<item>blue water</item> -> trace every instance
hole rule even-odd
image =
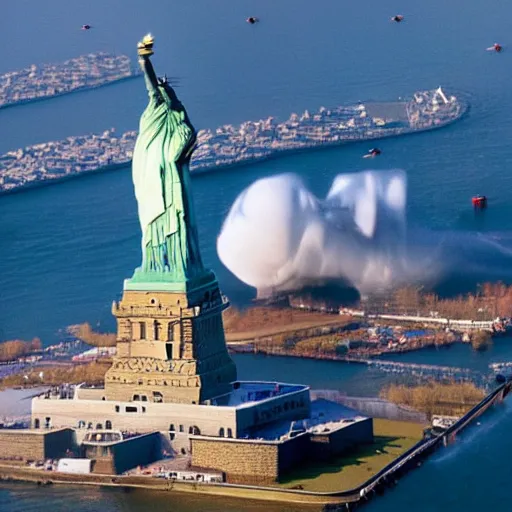
[[[150,30],[156,35],[155,65],[159,73],[181,78],[179,92],[197,129],[271,116],[285,118],[290,112],[370,99],[389,100],[438,85],[468,94],[472,109],[465,119],[443,130],[378,142],[384,153],[371,163],[375,169],[404,168],[409,178],[408,221],[431,229],[467,232],[470,240],[478,232],[493,234],[497,244],[511,241],[512,211],[509,201],[512,167],[510,109],[510,21],[512,6],[504,0],[487,3],[475,0],[460,0],[407,3],[397,0],[356,2],[288,0],[225,0],[165,1],[93,0],[82,2],[19,0],[2,6],[3,49],[0,53],[0,73],[36,63],[57,62],[92,50],[134,54],[136,40]],[[129,168],[0,198],[0,339],[40,336],[46,344],[56,339],[58,330],[71,323],[87,321],[105,328],[114,328],[109,304],[120,295],[122,282],[139,262],[139,230]],[[481,422],[488,435],[466,439],[433,459],[404,480],[394,491],[369,506],[376,510],[475,510],[502,507],[510,500],[506,484],[512,417],[509,404]],[[367,144],[312,152],[193,178],[202,249],[206,264],[215,270],[223,289],[236,304],[247,304],[255,294],[223,268],[215,253],[215,239],[224,217],[237,194],[257,178],[291,170],[302,176],[315,195],[324,196],[337,172],[365,169]],[[120,131],[135,128],[147,98],[140,78],[108,87],[0,112],[0,152],[39,142],[115,127]],[[304,381],[317,388],[337,389],[352,394],[375,394],[385,378],[359,367],[316,362],[239,356],[237,362],[241,377]],[[77,512],[93,510],[138,511],[147,507],[148,494],[96,490],[46,489],[12,485],[0,487],[0,510],[67,510],[71,503]],[[465,346],[403,355],[401,360],[484,369],[490,361],[512,359],[511,343],[500,339],[488,354],[475,354]],[[224,500],[181,499],[150,495],[154,510],[272,510],[268,505],[239,504]],[[504,252],[489,258],[489,276],[509,278]],[[474,217],[469,198],[477,192],[488,195],[490,207],[485,215]],[[507,49],[500,56],[483,51],[497,40]],[[398,12],[406,15],[405,23],[393,24],[388,18]],[[262,20],[253,27],[243,21],[251,14]],[[87,33],[79,29],[85,22],[95,27]]]

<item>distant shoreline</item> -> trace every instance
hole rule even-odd
[[[318,151],[342,146],[346,144],[357,143],[362,143],[367,141],[408,136],[435,130],[448,126],[464,118],[469,111],[469,104],[463,114],[459,117],[438,125],[408,131],[400,133],[380,134],[362,139],[323,142],[305,147],[297,148],[288,148],[278,149],[267,155],[255,157],[250,157],[234,162],[216,165],[215,164],[202,166],[195,169],[191,166],[192,168],[190,172],[192,177],[203,174],[228,170],[237,167],[241,167],[294,155],[308,151]],[[0,196],[10,195],[65,182],[69,180],[100,173],[105,173],[131,166],[131,159],[124,162],[111,164],[93,169],[79,172],[52,179],[40,180],[25,184],[10,190],[0,190]],[[121,80],[138,77],[140,75],[136,75],[131,77],[127,77]],[[116,82],[110,82],[97,87],[102,87]],[[75,90],[64,94],[68,94],[79,90]]]
[[[70,180],[88,176],[91,175],[101,173],[105,173],[127,167],[131,164],[131,160],[126,162],[113,164],[89,170],[62,176],[58,178],[42,180],[37,180],[9,190],[0,190],[0,197],[5,196],[12,195],[50,186],[54,184],[59,184]]]
[[[77,87],[71,90],[65,91],[50,95],[40,97],[36,97],[28,99],[24,99],[13,102],[0,105],[0,110],[3,110],[37,102],[48,101],[63,96],[69,95],[75,93],[101,88],[121,82],[140,77],[142,73],[134,73],[131,75],[109,80],[103,83],[95,85],[85,85]]]

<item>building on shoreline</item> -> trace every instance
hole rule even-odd
[[[8,72],[0,76],[0,108],[53,97],[79,90],[97,87],[120,80],[139,75],[138,71],[133,68],[130,58],[124,55],[116,55],[102,52],[83,55],[57,64],[46,64],[39,66],[34,64],[27,68],[16,71]]]
[[[447,97],[441,88],[435,90],[417,92],[409,102],[368,103],[330,109],[322,107],[316,112],[306,111],[300,115],[292,114],[288,120],[279,123],[272,117],[265,120],[243,122],[239,128],[229,124],[213,130],[199,130],[197,140],[197,146],[193,154],[190,167],[192,172],[200,172],[218,166],[228,166],[268,158],[286,152],[328,145],[337,145],[347,142],[383,138],[442,127],[460,118],[467,111],[467,105],[463,99],[453,96]],[[12,191],[55,180],[59,180],[84,173],[126,165],[132,160],[137,131],[129,131],[117,136],[113,128],[100,134],[72,137],[59,141],[43,143],[7,152],[0,156],[0,193]]]
[[[67,386],[32,399],[31,430],[17,433],[0,431],[0,442],[10,446],[9,452],[27,461],[34,453],[55,458],[72,455],[94,459],[93,472],[116,473],[166,457],[166,463],[173,464],[185,460],[188,467],[223,473],[230,482],[262,483],[278,480],[284,471],[309,458],[330,458],[356,444],[373,442],[373,420],[337,404],[322,399],[311,401],[309,386],[276,382],[247,382],[237,380],[236,368],[227,350],[221,313],[229,306],[213,273],[202,265],[191,195],[188,166],[195,133],[182,106],[167,83],[156,79],[149,56],[153,45],[144,40],[139,47],[140,62],[145,74],[150,101],[141,121],[141,131],[134,151],[133,175],[142,231],[143,262],[124,283],[122,300],[113,304],[112,311],[117,320],[117,349],[103,387]]]

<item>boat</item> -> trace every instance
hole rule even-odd
[[[363,158],[372,158],[377,156],[381,154],[382,151],[378,148],[373,148],[369,150],[368,154],[364,155]]]
[[[472,198],[472,204],[475,209],[485,209],[487,206],[487,197],[483,195],[477,195]]]

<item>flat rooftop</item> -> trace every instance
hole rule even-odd
[[[215,398],[211,400],[211,405],[218,406],[223,406],[240,408],[252,406],[257,403],[265,400],[283,396],[297,392],[304,391],[309,389],[307,385],[280,383],[276,382],[244,381],[238,381],[233,383],[233,389],[230,393]]]
[[[364,104],[368,115],[373,118],[382,118],[389,121],[395,121],[408,122],[408,116],[405,102],[372,102]]]
[[[230,392],[211,399],[209,405],[217,407],[227,407],[240,408],[251,407],[258,403],[296,393],[308,391],[309,387],[305,385],[275,382],[257,381],[234,381]],[[42,400],[99,400],[103,401],[104,391],[104,387],[89,387],[85,386],[71,386],[67,387],[63,390],[57,388],[44,392],[35,398]],[[148,401],[133,401],[136,403],[167,406],[172,405],[172,402],[157,403]],[[80,397],[80,390],[88,391],[87,397]],[[127,402],[111,401],[113,403],[131,403],[132,401]],[[77,396],[75,399],[75,389]]]
[[[311,413],[309,418],[301,420],[283,420],[253,431],[245,439],[259,439],[273,441],[278,441],[288,439],[292,435],[305,432],[316,434],[328,433],[345,427],[368,418],[355,410],[340,404],[323,399],[318,399],[311,402]]]

